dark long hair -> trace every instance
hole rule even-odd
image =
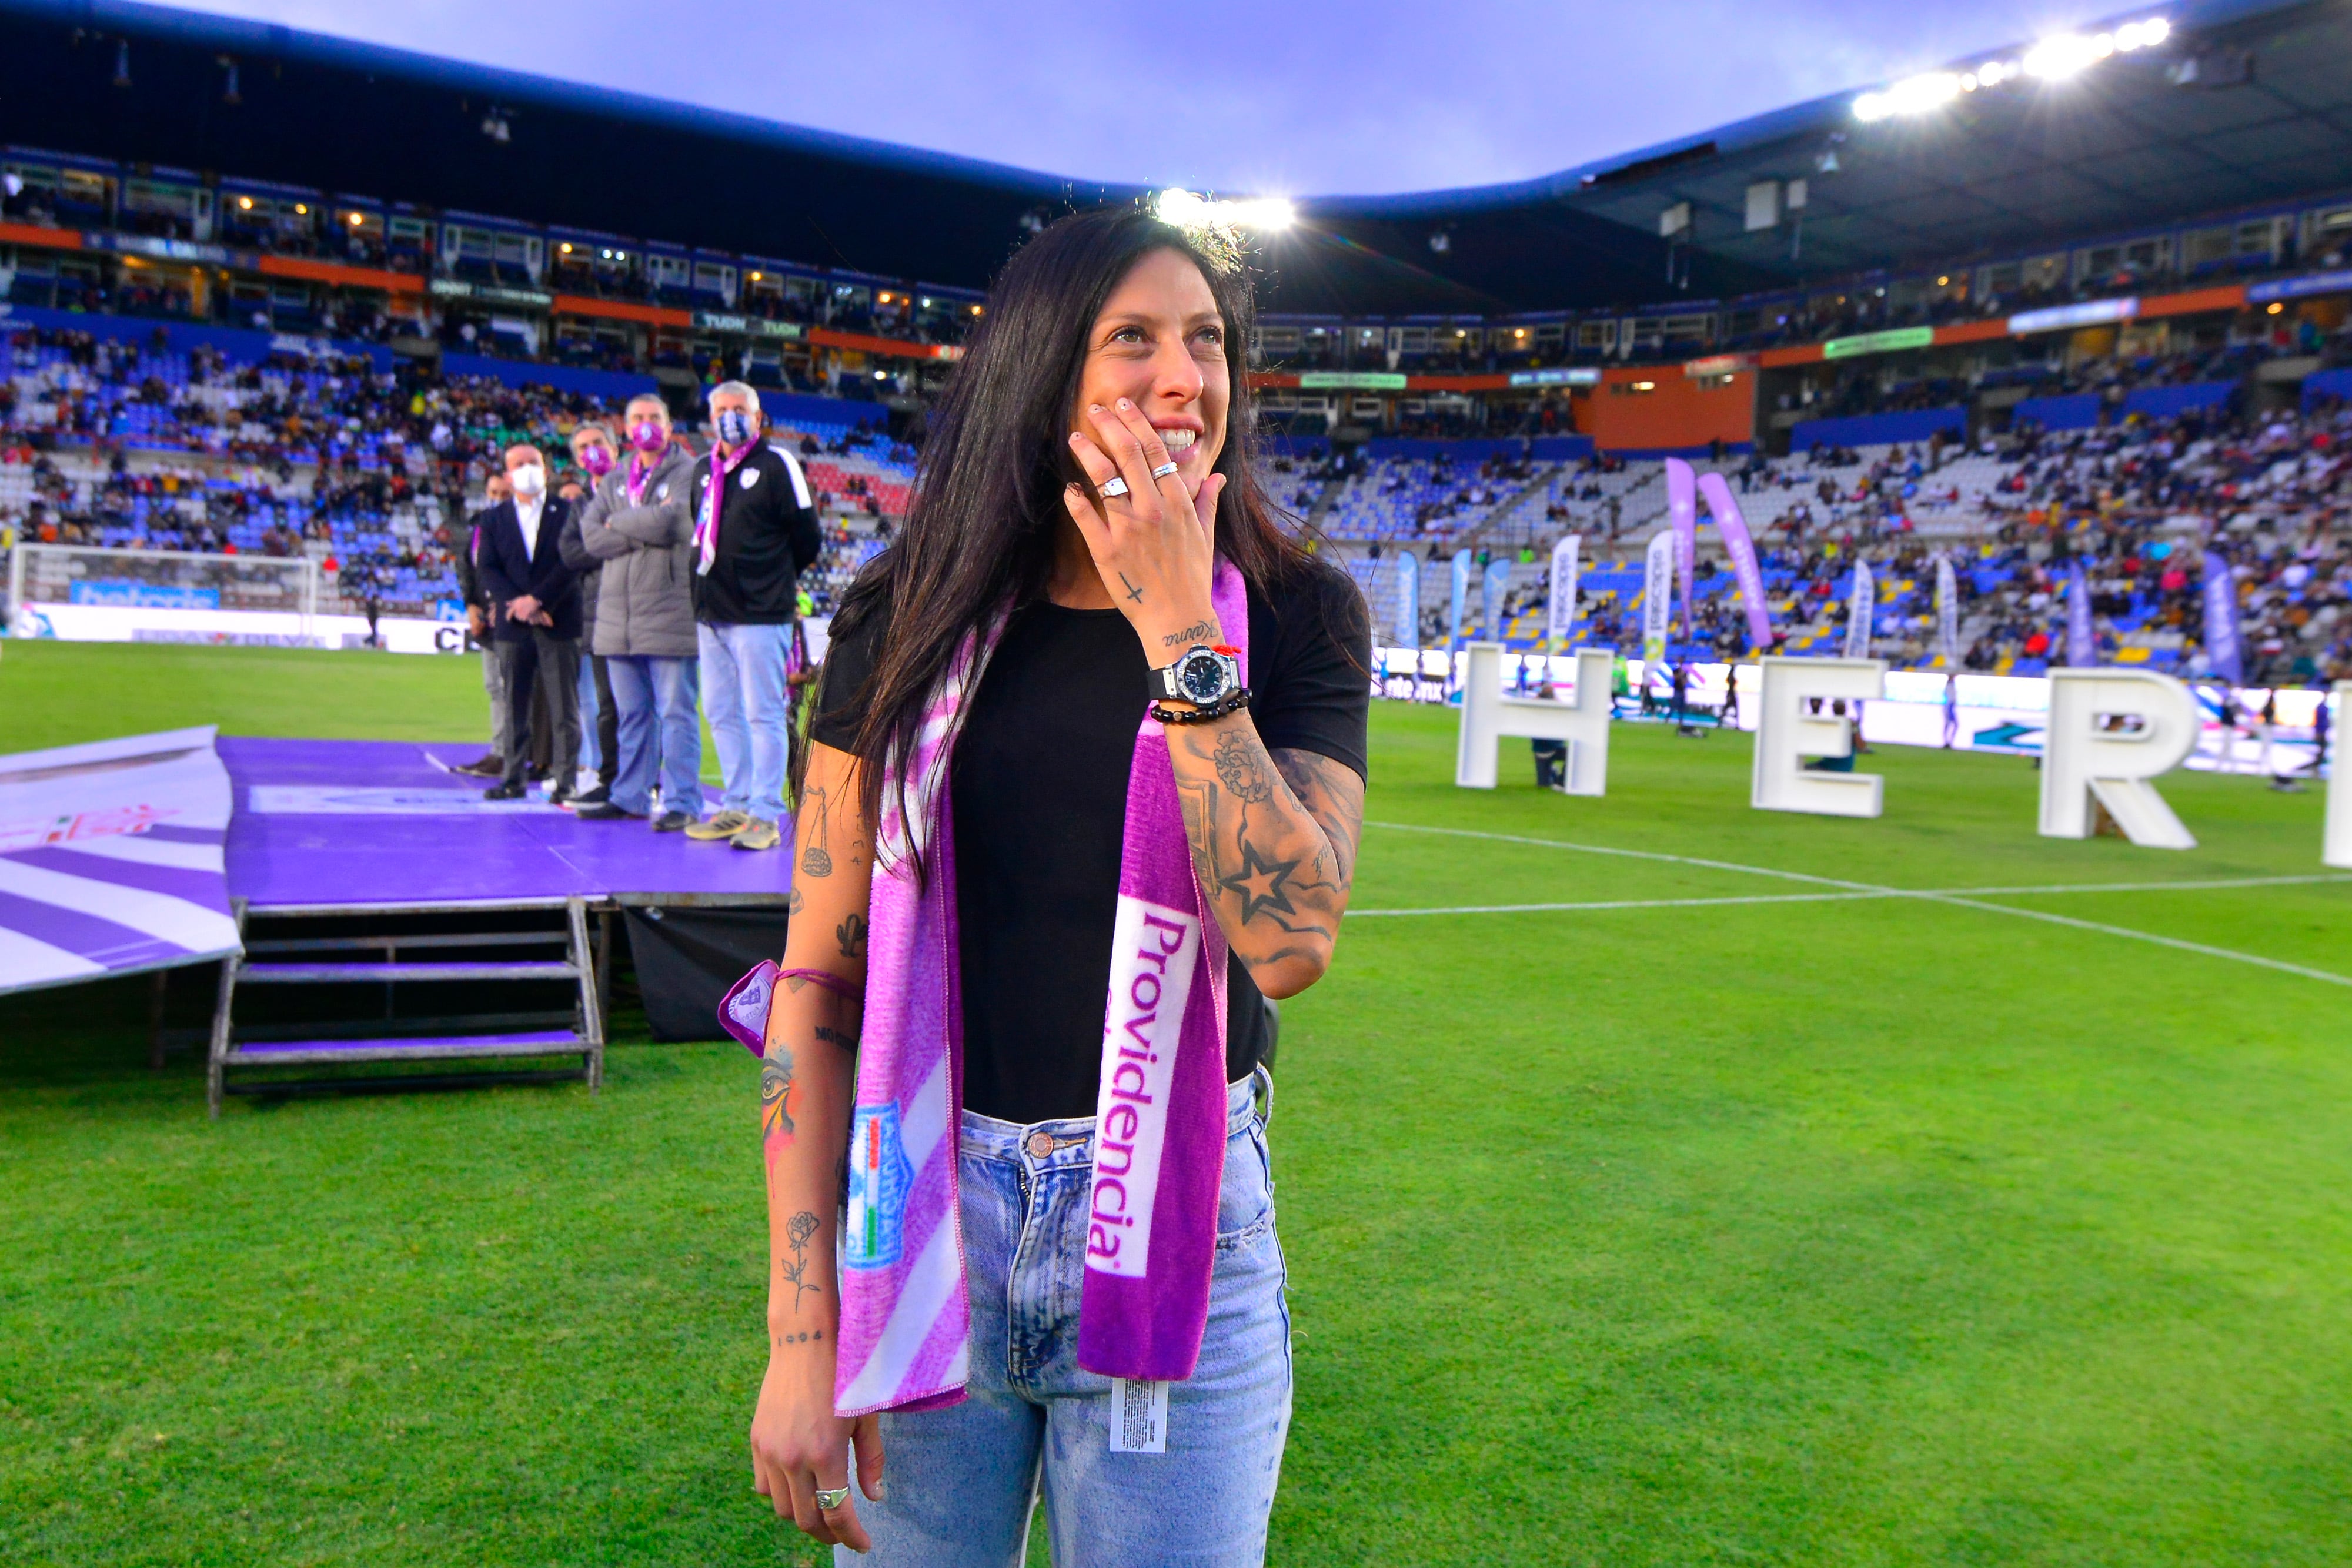
[[[852,636],[877,613],[888,617],[869,681],[856,694],[827,694],[829,706],[861,705],[856,753],[865,760],[860,817],[869,826],[881,821],[884,758],[912,758],[923,712],[964,641],[1002,612],[1044,592],[1066,515],[1064,486],[1086,480],[1067,444],[1068,413],[1080,391],[1091,327],[1114,287],[1148,254],[1169,248],[1193,259],[1210,286],[1223,319],[1231,386],[1224,444],[1213,471],[1226,476],[1216,519],[1216,547],[1263,595],[1309,560],[1299,539],[1278,523],[1255,476],[1255,412],[1244,371],[1255,303],[1239,247],[1220,234],[1176,227],[1139,207],[1100,209],[1061,219],[1020,248],[997,279],[978,328],[933,413],[906,523],[897,541],[871,562],[844,596],[833,634]]]

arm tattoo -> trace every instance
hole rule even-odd
[[[1201,886],[1222,906],[1236,948],[1251,969],[1297,960],[1327,963],[1350,888],[1361,823],[1361,780],[1351,768],[1314,753],[1292,749],[1270,754],[1251,726],[1241,724],[1171,737],[1192,761],[1207,764],[1206,773],[1179,773],[1179,797]]]
[[[1218,628],[1207,621],[1202,621],[1174,633],[1162,635],[1163,645],[1171,648],[1192,644],[1209,643],[1217,633]]]
[[[1264,748],[1253,737],[1246,737],[1238,730],[1226,730],[1218,738],[1213,758],[1218,775],[1226,791],[1245,804],[1264,804],[1273,800],[1273,784],[1265,765],[1269,759]]]
[[[1352,888],[1352,874],[1360,842],[1363,816],[1363,779],[1349,766],[1317,753],[1285,747],[1271,754],[1276,767],[1300,803],[1323,827],[1334,858],[1334,882],[1344,891]]]
[[[818,1025],[814,1028],[814,1035],[817,1040],[835,1044],[846,1051],[855,1051],[858,1046],[858,1038],[856,1034],[841,1030],[824,1025]]]
[[[865,915],[851,912],[836,928],[836,936],[841,956],[845,958],[859,958],[865,955],[867,924]]]
[[[764,1143],[790,1142],[796,1131],[790,1113],[790,1095],[793,1086],[794,1059],[790,1049],[780,1044],[772,1047],[762,1061],[761,1084],[762,1134]]]
[[[786,905],[787,915],[796,915],[803,910],[805,904],[804,896],[799,888],[795,887],[789,891]]]
[[[778,1267],[781,1278],[794,1288],[793,1307],[798,1310],[801,1298],[806,1292],[822,1290],[822,1280],[813,1282],[804,1278],[809,1261],[807,1251],[809,1242],[820,1225],[814,1212],[803,1210],[792,1216],[787,1228],[787,1243],[793,1254],[793,1260],[788,1263],[780,1260]]]
[[[832,857],[825,844],[829,838],[829,804],[825,789],[812,786],[804,791],[803,810],[814,812],[809,841],[801,860],[800,870],[808,876],[821,878],[828,876],[834,872]]]
[[[1238,870],[1218,878],[1216,885],[1241,896],[1244,923],[1266,914],[1294,915],[1297,912],[1284,888],[1300,862],[1296,859],[1269,861],[1261,858],[1259,846],[1244,838],[1240,845],[1242,863]]]

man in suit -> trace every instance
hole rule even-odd
[[[484,508],[467,514],[462,532],[451,540],[454,566],[471,637],[479,646],[491,720],[489,750],[483,756],[453,770],[493,779],[503,777],[507,758],[514,748],[508,732],[507,707],[503,679],[490,632],[495,610],[482,588],[478,565],[483,525],[490,512],[510,497],[503,470],[486,481]],[[461,497],[454,492],[447,502],[448,512],[456,514]]]
[[[541,685],[553,743],[550,768],[551,800],[560,803],[572,796],[579,744],[578,673],[582,615],[577,573],[566,563],[557,544],[569,515],[565,501],[549,495],[546,459],[536,446],[517,444],[504,452],[505,475],[513,495],[484,517],[478,566],[483,588],[495,609],[494,638],[508,699],[509,747],[503,780],[485,791],[486,800],[516,800],[523,797],[533,687]]]

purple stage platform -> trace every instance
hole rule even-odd
[[[449,765],[479,755],[479,747],[404,742],[292,740],[223,737],[215,745],[235,789],[226,845],[227,891],[257,911],[585,899],[627,904],[723,906],[782,904],[790,888],[790,853],[738,852],[724,843],[695,843],[676,833],[654,834],[643,821],[583,821],[540,800],[486,802],[481,781],[449,772]]]

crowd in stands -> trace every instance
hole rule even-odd
[[[1960,558],[1967,666],[2031,674],[2060,653],[2066,583],[2078,559],[2091,580],[2103,653],[2158,668],[2195,671],[2202,655],[2198,571],[2208,539],[2241,573],[2249,675],[2305,680],[2348,667],[2352,619],[2347,609],[2351,418],[2338,406],[2257,414],[2227,405],[2054,434],[2026,424],[2002,434],[1855,449],[1825,444],[1788,457],[1718,455],[1757,538],[1789,650],[1828,653],[1842,642],[1853,560],[1868,558],[1878,574],[1882,651],[1901,662],[1933,663],[1931,556],[1948,550]],[[432,615],[457,595],[449,521],[467,516],[502,450],[526,441],[552,453],[558,486],[578,481],[562,456],[581,422],[615,413],[575,393],[378,368],[363,358],[281,353],[237,363],[220,351],[19,327],[9,334],[0,394],[0,527],[38,542],[312,558],[347,601],[363,593],[390,612]],[[1264,465],[1270,495],[1346,558],[1379,605],[1399,546],[1416,549],[1433,566],[1459,547],[1520,559],[1507,615],[1513,642],[1541,635],[1543,553],[1562,531],[1585,535],[1589,562],[1581,636],[1631,652],[1638,643],[1639,561],[1613,560],[1664,518],[1660,465],[1600,455],[1559,465],[1487,446],[1475,461],[1417,446],[1407,455],[1323,444],[1286,447]],[[914,451],[870,425],[870,405],[843,403],[843,420],[778,430],[820,497],[824,555],[803,581],[820,614],[891,533],[913,483]],[[1727,573],[1710,574],[1696,619],[1698,644],[1744,652],[1746,632]],[[2211,362],[2184,359],[2144,369],[2151,375],[2205,376]],[[1442,571],[1424,574],[1425,605],[1443,601]]]
[[[2066,660],[2067,594],[2078,566],[2087,585],[2099,660],[2203,677],[2215,673],[2205,649],[2202,574],[2208,549],[2229,562],[2239,602],[2243,674],[2252,685],[2298,685],[2352,676],[2352,408],[2334,405],[2240,421],[2216,414],[2052,437],[2026,434],[1986,464],[1998,476],[1971,515],[1931,541],[1906,507],[1935,496],[1938,466],[1984,458],[1954,445],[1817,454],[1819,462],[1742,463],[1736,471],[1750,498],[1793,492],[1803,497],[1773,515],[1756,510],[1760,561],[1780,652],[1835,653],[1843,646],[1856,559],[1869,561],[1875,580],[1874,652],[1899,666],[1940,667],[1934,604],[1935,557],[1952,559],[1958,591],[1961,668],[2033,675]],[[1589,536],[1604,554],[1582,580],[1579,642],[1633,653],[1641,645],[1641,561],[1609,553],[1608,533]],[[1691,639],[1674,638],[1676,656],[1736,657],[1752,652],[1733,576],[1718,565],[1701,577]],[[1507,641],[1531,647],[1541,635],[1547,596],[1539,549],[1527,545],[1505,616]],[[1662,518],[1649,514],[1639,530],[1645,538]],[[1573,472],[1558,487],[1574,493]]]
[[[163,339],[141,344],[74,331],[19,328],[4,338],[6,376],[0,380],[0,526],[32,542],[318,558],[331,587],[364,590],[393,611],[429,615],[457,593],[446,520],[463,517],[506,446],[528,441],[561,455],[581,421],[614,413],[584,395],[490,380],[379,371],[364,358],[281,353],[242,364],[208,347],[175,353]],[[827,507],[828,553],[812,585],[826,603],[905,507],[915,454],[871,426],[872,406],[844,402],[841,421],[782,430]],[[560,465],[559,484],[578,478]]]

